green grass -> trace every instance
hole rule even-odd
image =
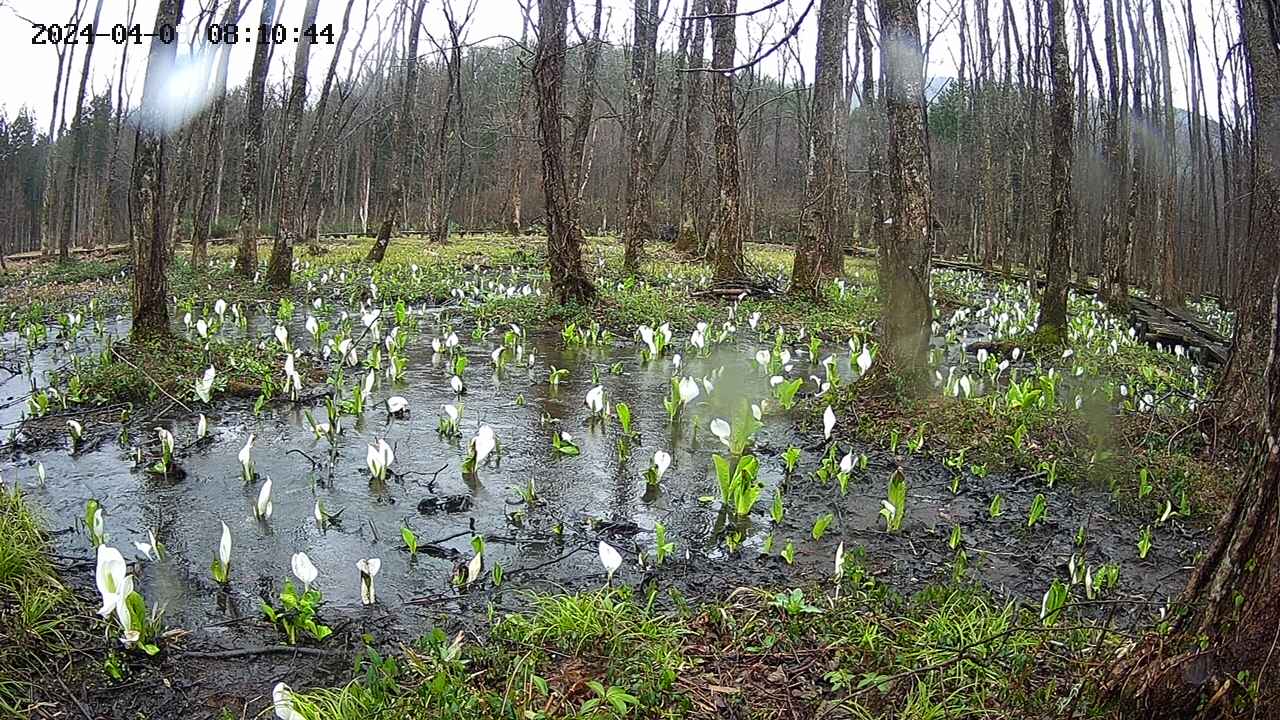
[[[47,539],[40,523],[17,489],[0,488],[0,717],[28,717],[35,677],[42,671],[44,658],[66,646],[73,618],[67,607],[71,604],[71,594],[58,579],[47,555]]]
[[[933,587],[908,600],[891,594],[852,563],[839,594],[831,587],[783,592],[739,590],[724,601],[693,610],[677,602],[662,610],[622,589],[538,597],[528,612],[501,617],[477,640],[451,639],[438,629],[391,659],[366,651],[354,680],[341,688],[297,689],[293,707],[309,720],[352,720],[370,717],[455,717],[533,720],[548,718],[765,718],[796,715],[917,720],[941,718],[1050,716],[1061,712],[1061,698],[1080,693],[1076,707],[1087,715],[1101,711],[1084,682],[1095,647],[1111,648],[1113,636],[1086,623],[1045,628],[1034,611],[994,600],[985,591],[963,584]]]

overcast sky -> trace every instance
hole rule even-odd
[[[25,105],[46,125],[50,114],[57,59],[53,45],[32,45],[32,23],[67,23],[76,0],[0,0],[0,30],[8,75],[0,86],[0,106],[10,117]],[[929,56],[930,76],[954,76],[959,46],[953,0],[921,0],[927,14],[924,31],[935,37]],[[460,14],[467,2],[475,2],[475,13],[466,33],[470,41],[502,42],[501,38],[521,35],[521,14],[517,0],[451,0]],[[754,49],[778,39],[807,5],[809,0],[787,0],[777,9],[739,21],[739,57],[744,61]],[[1192,0],[1211,112],[1216,102],[1215,69],[1211,42],[1216,19],[1219,52],[1223,54],[1234,32],[1234,16],[1214,16],[1216,6],[1229,4]],[[1185,108],[1186,21],[1184,0],[1164,0],[1170,23],[1171,52],[1174,56],[1175,103]],[[92,86],[99,93],[115,83],[124,49],[103,37],[94,48]],[[377,40],[377,17],[385,23],[398,4],[409,0],[356,0],[351,22],[357,27],[367,5],[375,18],[365,36],[365,50]],[[625,0],[605,0],[607,38],[621,44],[630,30],[630,3]],[[811,80],[817,0],[814,9],[805,20],[795,46]],[[130,48],[128,85],[134,104],[139,98],[146,51],[146,44]],[[230,85],[241,84],[248,75],[252,59],[252,44],[241,44],[231,54]],[[100,33],[126,21],[131,0],[103,0]],[[675,44],[675,19],[681,12],[681,0],[662,0],[665,15],[661,43],[670,48]],[[293,60],[293,36],[272,55],[271,80],[278,83]],[[424,29],[438,37],[444,33],[443,0],[428,0]],[[318,24],[340,23],[346,0],[320,0]],[[290,28],[299,26],[305,0],[277,0],[283,7],[282,24]],[[136,22],[148,31],[153,24],[157,0],[137,0]],[[333,51],[322,43],[312,53],[312,76],[322,76]],[[247,0],[249,4],[240,26],[257,24],[261,0]],[[185,0],[188,19],[212,0]],[[1094,26],[1100,24],[1101,2],[1088,0]],[[764,62],[764,71],[778,75],[781,56]],[[1025,33],[1024,0],[1014,0],[1021,30]],[[765,5],[768,0],[739,0],[740,11]],[[84,46],[78,47],[72,91],[74,96]],[[189,30],[180,40],[180,55],[185,55],[190,34]],[[1100,58],[1102,32],[1093,33]],[[993,9],[993,32],[998,32],[998,13]],[[585,14],[591,3],[579,0],[578,4]],[[421,46],[424,53],[430,46],[424,37]],[[356,37],[353,27],[348,50]],[[90,7],[96,0],[80,0]],[[1076,49],[1073,38],[1071,49],[1073,60]]]

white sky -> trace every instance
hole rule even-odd
[[[0,0],[0,28],[7,77],[0,86],[0,106],[10,117],[24,104],[36,113],[41,127],[48,126],[57,59],[53,45],[33,45],[31,21],[50,24],[67,22],[75,0]],[[472,1],[477,10],[466,32],[470,41],[500,42],[498,36],[519,37],[521,30],[521,14],[517,0],[452,0],[458,14]],[[938,34],[929,58],[929,75],[955,75],[959,43],[955,22],[955,0],[920,0],[929,19],[924,30]],[[804,9],[809,0],[788,0],[778,9],[740,21],[738,47],[741,61],[759,45],[762,35],[770,45]],[[1212,46],[1213,15],[1223,3],[1191,0],[1200,41],[1209,110],[1213,113],[1217,93]],[[1186,34],[1184,0],[1164,0],[1171,25],[1170,40],[1174,63],[1175,103],[1186,108],[1184,87]],[[91,79],[93,90],[104,91],[117,78],[123,48],[102,37],[95,46]],[[605,0],[606,38],[621,44],[630,31],[630,1]],[[355,0],[348,52],[353,44],[366,5],[373,5],[374,14],[386,19],[402,0]],[[811,81],[817,0],[795,45]],[[236,46],[231,55],[230,84],[233,88],[247,77],[252,60],[252,43]],[[129,53],[129,89],[135,104],[139,96],[147,45],[133,45]],[[130,0],[103,0],[100,32],[126,20]],[[681,0],[662,0],[665,15],[660,43],[669,48],[675,45],[675,17],[681,13]],[[293,60],[293,38],[273,53],[271,80],[278,83]],[[424,29],[438,37],[444,33],[443,0],[428,0]],[[320,0],[318,24],[340,23],[346,0]],[[328,45],[316,45],[311,56],[313,85],[318,85],[333,52]],[[290,28],[299,25],[305,0],[276,0],[284,6],[281,23]],[[148,32],[153,24],[157,0],[137,0],[136,22]],[[1234,31],[1234,16],[1218,16],[1218,47],[1223,54]],[[249,4],[240,26],[257,25],[261,0],[241,0]],[[84,45],[77,48],[71,92],[74,99]],[[1025,33],[1024,0],[1013,0],[1019,28]],[[186,14],[189,19],[210,0],[186,0]],[[1101,2],[1085,0],[1096,26],[1101,17]],[[764,70],[777,76],[782,54],[765,61]],[[762,6],[768,0],[739,0],[739,12]],[[365,50],[377,40],[377,25],[372,21],[365,37]],[[992,7],[992,33],[999,39],[999,11]],[[1093,33],[1097,51],[1104,64],[1101,31]],[[591,0],[576,0],[582,15],[590,12]],[[189,32],[181,37],[180,56],[186,52]],[[423,36],[420,52],[428,52],[432,47]],[[86,23],[92,12],[92,6],[86,11]],[[80,0],[90,7],[95,0]]]

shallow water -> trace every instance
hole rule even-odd
[[[560,349],[560,337],[542,334],[524,342],[539,358],[533,370],[512,365],[497,379],[489,355],[500,333],[477,342],[458,332],[469,361],[461,441],[442,438],[436,431],[442,404],[458,401],[448,385],[449,363],[429,347],[434,329],[425,318],[407,348],[409,363],[403,383],[379,382],[363,418],[342,417],[345,430],[332,457],[326,440],[315,440],[303,410],[323,419],[324,405],[275,401],[256,418],[246,400],[216,398],[209,416],[211,442],[193,446],[198,416],[172,405],[164,417],[135,421],[133,442],[154,445],[153,425],[164,425],[176,435],[182,480],[159,478],[134,467],[130,451],[114,442],[115,424],[88,427],[91,449],[72,455],[64,440],[12,454],[2,472],[47,513],[61,554],[93,558],[82,520],[87,499],[97,498],[105,509],[109,543],[134,557],[133,545],[154,528],[169,554],[163,561],[137,564],[146,601],[165,606],[169,623],[193,628],[257,612],[257,598],[276,596],[295,552],[306,552],[321,572],[315,586],[325,593],[327,615],[361,613],[357,559],[377,557],[384,561],[376,582],[380,603],[411,627],[426,607],[480,613],[491,587],[457,591],[451,585],[456,563],[471,558],[471,531],[487,538],[486,565],[501,564],[506,574],[502,591],[600,586],[606,580],[595,549],[600,538],[616,546],[627,560],[614,582],[668,582],[696,593],[715,594],[740,583],[783,585],[830,576],[836,544],[865,549],[867,565],[899,589],[910,590],[949,574],[951,526],[962,525],[973,575],[997,590],[1035,602],[1054,577],[1064,577],[1076,526],[1090,525],[1089,562],[1121,564],[1120,598],[1160,600],[1182,584],[1182,567],[1205,537],[1202,530],[1173,524],[1159,529],[1151,556],[1140,562],[1133,547],[1141,523],[1115,512],[1106,492],[1054,488],[1009,476],[967,477],[958,496],[950,493],[950,473],[936,461],[857,446],[871,458],[867,472],[855,472],[846,494],[810,478],[823,450],[819,429],[802,436],[775,403],[755,441],[765,490],[746,524],[743,548],[734,555],[723,549],[717,485],[710,455],[724,450],[706,428],[712,417],[729,418],[736,404],[768,397],[768,380],[750,358],[772,341],[743,326],[737,343],[719,346],[706,358],[685,357],[681,374],[700,378],[725,367],[713,393],[704,392],[672,429],[661,400],[669,392],[670,357],[644,364],[634,343],[619,340],[604,348]],[[627,461],[618,459],[618,422],[592,421],[583,401],[596,367],[609,400],[629,404],[638,433]],[[888,478],[894,467],[903,466],[910,485],[903,533],[889,536],[878,516]],[[244,485],[236,455],[251,432],[256,438],[253,454],[259,478],[272,478],[274,513],[266,523],[254,519],[252,508],[259,484]],[[491,425],[501,445],[501,455],[468,479],[460,471],[467,443],[481,423]],[[784,523],[772,528],[768,506],[784,477],[781,452],[792,443],[804,450],[797,476],[786,482]],[[366,444],[379,437],[395,447],[394,479],[373,482],[365,468]],[[637,567],[639,550],[652,556],[654,524],[666,525],[679,557],[657,572]],[[225,591],[208,574],[223,521],[233,535],[231,583]],[[658,492],[648,492],[642,475],[659,448],[674,457]],[[463,512],[419,513],[420,501],[462,496],[471,502]],[[550,440],[555,430],[570,432],[581,449],[579,457],[557,457]],[[1046,521],[1027,529],[1026,511],[1038,491],[1050,501]],[[412,528],[422,546],[437,546],[411,560],[399,536],[402,525]],[[66,354],[47,347],[32,359],[38,377]],[[382,402],[393,394],[409,400],[408,418],[390,418]],[[322,531],[312,516],[317,497],[341,522]],[[810,537],[813,520],[830,511],[837,517],[820,542]],[[0,398],[29,389],[30,377],[14,376],[0,386]],[[1005,497],[1005,515],[990,519],[987,506],[997,491]],[[546,383],[550,365],[572,370],[557,388]],[[795,541],[796,565],[788,566],[777,555],[788,540]],[[532,480],[539,503],[527,508],[519,494]],[[841,374],[851,377],[847,349],[826,347],[820,356],[841,350]],[[299,322],[290,335],[305,349],[311,341]],[[822,374],[804,358],[790,375]],[[13,422],[24,408],[19,404],[5,409],[0,421]],[[269,338],[270,325],[258,319],[249,332]],[[772,557],[759,553],[770,532],[775,537]],[[46,485],[34,482],[37,461],[47,469]],[[22,344],[11,336],[5,344],[11,357]],[[97,341],[84,336],[79,351],[92,351]],[[117,322],[110,331],[122,335],[128,324]],[[347,386],[361,376],[348,369]]]

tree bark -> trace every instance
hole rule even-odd
[[[64,263],[70,261],[70,247],[74,238],[74,230],[77,206],[77,194],[75,190],[77,186],[85,148],[85,135],[87,131],[83,126],[83,112],[84,102],[95,43],[87,43],[83,60],[72,125],[73,143],[70,163],[64,184],[64,191],[69,194],[63,205],[63,232],[59,234],[58,247],[58,261]],[[96,0],[92,24],[94,28],[98,27],[103,1]]]
[[[1270,715],[1280,701],[1280,672],[1273,656],[1280,633],[1280,277],[1274,259],[1276,210],[1280,205],[1280,179],[1276,175],[1275,145],[1280,106],[1280,79],[1274,6],[1269,0],[1244,0],[1241,4],[1245,52],[1249,64],[1253,119],[1257,123],[1254,183],[1254,214],[1249,228],[1256,260],[1248,293],[1254,298],[1240,311],[1260,313],[1247,319],[1256,341],[1247,351],[1266,358],[1263,379],[1249,388],[1259,396],[1255,426],[1260,431],[1253,464],[1218,527],[1215,539],[1191,576],[1181,599],[1186,614],[1176,615],[1171,635],[1148,639],[1118,663],[1110,684],[1133,709],[1148,717],[1184,717],[1228,716],[1239,699]],[[1258,697],[1240,697],[1249,690],[1239,682],[1256,683]],[[1246,349],[1237,345],[1236,356]]]
[[[426,0],[418,0],[413,13],[412,25],[409,30],[408,54],[400,106],[396,119],[394,146],[402,152],[407,152],[412,132],[412,118],[415,100],[418,69],[417,52],[422,21]],[[409,167],[406,158],[400,158],[392,172],[392,183],[383,210],[383,216],[374,241],[366,258],[367,262],[380,263],[384,257],[400,212]]]
[[[702,209],[702,168],[703,154],[702,137],[703,73],[692,71],[686,73],[684,150],[680,188],[680,226],[675,249],[684,253],[702,252],[704,244],[702,240],[705,236],[702,219],[705,215]],[[705,61],[706,20],[699,16],[706,15],[709,0],[696,0],[693,4],[694,26],[686,64],[687,68],[701,68]]]
[[[1113,309],[1122,309],[1127,298],[1126,273],[1128,261],[1128,248],[1122,237],[1121,213],[1126,161],[1120,131],[1120,123],[1123,109],[1119,78],[1120,74],[1128,71],[1121,69],[1117,51],[1118,26],[1114,0],[1104,0],[1104,39],[1108,78],[1104,125],[1103,147],[1108,169],[1108,191],[1105,203],[1103,267],[1099,275],[1099,297]]]
[[[1239,431],[1247,438],[1257,438],[1262,396],[1261,387],[1269,331],[1266,286],[1280,264],[1275,232],[1280,226],[1280,62],[1274,45],[1268,45],[1273,20],[1265,0],[1245,0],[1242,20],[1246,54],[1249,66],[1251,113],[1254,125],[1252,183],[1249,193],[1249,229],[1247,245],[1251,264],[1234,303],[1237,313],[1231,355],[1215,394],[1220,403],[1216,418],[1221,430]]]
[[[646,243],[654,241],[652,197],[653,110],[656,81],[656,62],[659,19],[659,0],[633,0],[634,35],[628,87],[628,149],[629,165],[626,188],[626,214],[624,222],[624,273],[633,274],[638,271]]]
[[[581,249],[583,234],[578,222],[575,194],[569,183],[565,166],[561,124],[563,72],[566,49],[566,29],[569,0],[539,0],[539,39],[532,72],[537,107],[542,159],[544,200],[548,222],[548,253],[553,294],[560,304],[591,301],[595,294],[595,288],[582,268]]]
[[[134,339],[168,335],[168,290],[166,273],[169,259],[172,218],[167,200],[164,155],[168,124],[162,109],[166,78],[172,72],[176,55],[176,43],[161,41],[162,27],[177,27],[182,15],[183,0],[160,0],[151,40],[136,137],[130,197],[130,211],[133,252],[132,322],[131,335]]]
[[[1072,81],[1067,46],[1064,0],[1049,0],[1051,96],[1051,136],[1049,186],[1052,201],[1046,257],[1046,284],[1038,325],[1038,331],[1053,333],[1064,340],[1067,327],[1067,301],[1071,263],[1071,236],[1073,220],[1072,181],[1073,141]]]
[[[271,44],[266,42],[258,42],[255,46],[255,53],[247,91],[248,95],[243,129],[244,145],[241,169],[241,205],[238,231],[239,245],[235,267],[236,272],[247,278],[255,277],[258,269],[258,257],[257,238],[259,231],[259,157],[262,151],[263,111],[266,77],[270,56]],[[260,25],[268,26],[274,23],[276,0],[264,0],[260,17]]]
[[[927,370],[927,352],[933,311],[930,292],[930,267],[935,241],[931,225],[932,191],[930,181],[930,164],[926,134],[923,61],[916,0],[879,0],[881,31],[881,62],[885,78],[884,91],[887,124],[886,163],[889,183],[885,206],[887,228],[881,233],[880,272],[883,291],[881,318],[881,354],[909,380],[922,383]]]
[[[711,241],[714,248],[714,279],[718,282],[730,282],[745,278],[741,224],[741,196],[737,118],[734,103],[734,75],[724,71],[734,65],[737,0],[711,0],[712,68],[711,91],[711,101],[714,124],[713,140],[718,197]]]
[[[268,267],[267,282],[273,289],[283,289],[290,286],[295,245],[301,236],[302,219],[301,206],[302,167],[305,163],[305,148],[300,152],[297,137],[301,132],[302,117],[307,95],[307,77],[312,43],[304,39],[297,43],[290,91],[284,111],[282,138],[279,160],[279,171],[282,178],[277,228]],[[301,27],[306,28],[315,25],[319,0],[308,0],[304,8]]]
[[[213,167],[206,167],[201,180],[201,184],[193,217],[191,259],[192,268],[201,273],[207,266],[208,243],[218,182],[218,174]],[[225,119],[226,91],[231,44],[226,44],[220,49],[213,90],[213,103],[208,120],[203,148],[215,164],[222,153],[223,128]],[[223,27],[238,22],[240,15],[239,0],[231,0],[222,19]]]
[[[802,222],[802,235],[796,247],[789,290],[790,294],[815,301],[821,298],[820,282],[833,247],[839,244],[837,235],[841,226],[837,201],[840,178],[843,174],[843,164],[837,154],[835,131],[837,115],[843,113],[839,91],[843,84],[842,63],[847,38],[852,0],[822,0],[819,7],[815,70],[809,128],[806,193]],[[844,248],[836,248],[842,254]]]

